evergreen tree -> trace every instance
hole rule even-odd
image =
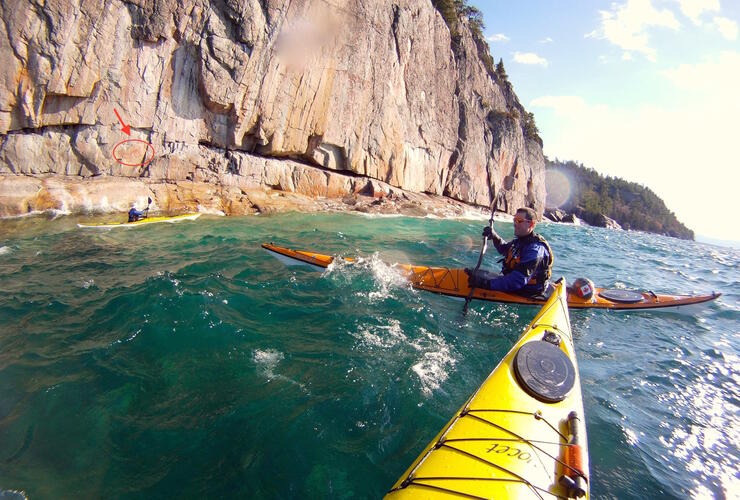
[[[508,76],[506,73],[502,59],[500,57],[500,59],[496,66],[496,74],[501,81],[508,81]]]
[[[663,201],[649,189],[643,186],[614,177],[603,177],[593,169],[587,168],[572,161],[564,162],[546,160],[546,169],[561,171],[571,182],[571,196],[560,208],[573,213],[590,224],[598,224],[602,214],[616,221],[625,229],[641,230],[680,238],[694,240],[694,233],[675,218],[675,214],[667,209]]]
[[[457,35],[458,20],[458,5],[461,0],[432,0],[432,3],[439,12],[445,21],[450,31],[453,36]]]

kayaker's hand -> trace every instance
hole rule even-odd
[[[491,226],[485,226],[482,234],[485,238],[493,240],[495,232]]]
[[[475,272],[469,268],[465,268],[464,271],[468,276],[468,285],[472,288],[487,288],[487,279],[481,275],[481,271]]]

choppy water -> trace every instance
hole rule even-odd
[[[387,262],[472,266],[477,260],[482,222],[403,218],[374,218],[341,214],[219,218],[110,231],[77,229],[77,218],[0,220],[0,491],[24,491],[30,498],[117,497],[379,498],[489,373],[536,313],[536,308],[477,303],[463,321],[459,301],[410,289]],[[740,251],[644,234],[555,225],[538,226],[557,253],[554,275],[589,276],[601,286],[648,287],[655,291],[692,293],[722,291],[723,297],[696,314],[571,312],[582,378],[591,460],[592,492],[595,498],[736,498],[740,489]],[[262,241],[366,257],[358,266],[340,266],[322,274],[303,267],[286,267],[259,248]],[[497,223],[500,234],[511,238],[511,224]]]

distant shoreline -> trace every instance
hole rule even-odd
[[[740,240],[719,239],[697,234],[696,237],[696,241],[702,243],[709,244],[722,247],[740,249]]]

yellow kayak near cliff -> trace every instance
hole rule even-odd
[[[504,498],[589,498],[589,463],[581,388],[566,299],[564,280],[559,280],[554,292],[517,342],[479,388],[403,474],[386,495],[385,499]]]
[[[98,223],[84,224],[78,223],[78,227],[83,228],[92,228],[105,229],[127,227],[135,227],[159,223],[174,223],[186,220],[194,220],[200,217],[201,213],[189,213],[173,216],[164,216],[148,217],[132,222],[104,223]]]

